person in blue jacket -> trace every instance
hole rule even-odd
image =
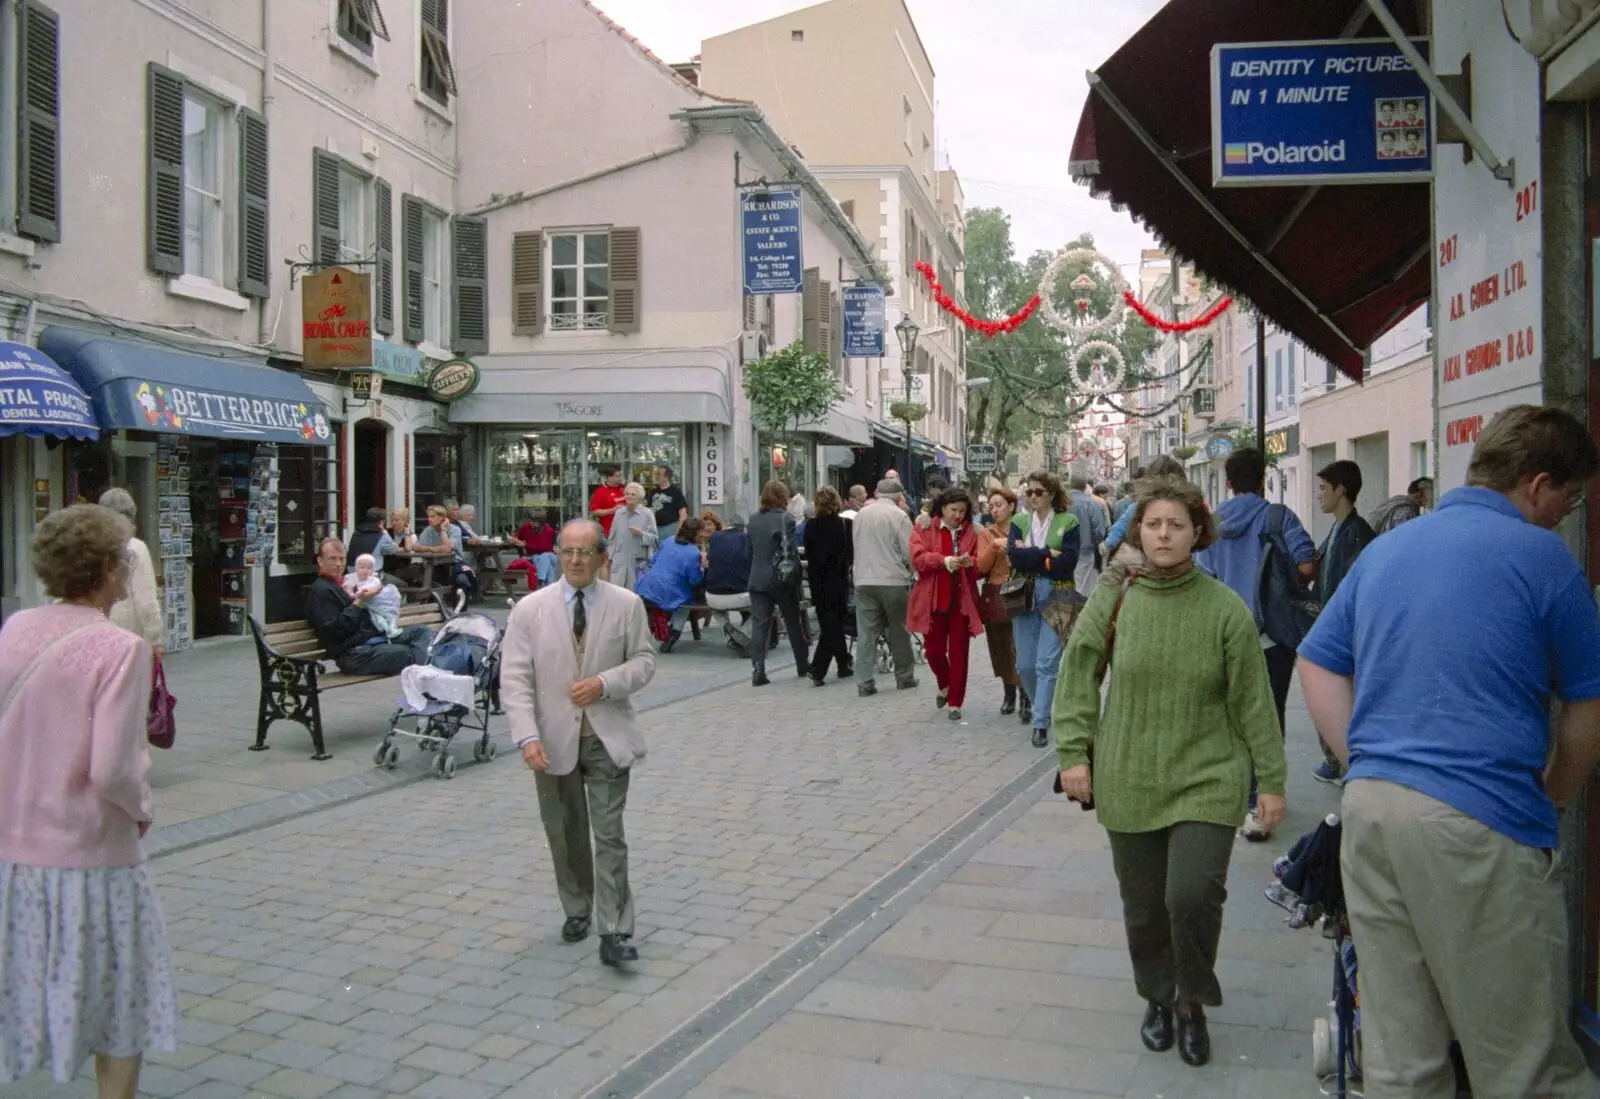
[[[1025,695],[1020,719],[1032,725],[1032,745],[1040,749],[1048,745],[1051,708],[1065,634],[1072,624],[1059,595],[1074,590],[1074,574],[1081,550],[1078,520],[1071,512],[1068,494],[1055,474],[1040,469],[1027,476],[1020,491],[1021,507],[1012,520],[1006,544],[1013,575],[1027,577],[1033,580],[1034,601],[1032,610],[1011,620],[1017,659],[1017,672]]]
[[[639,581],[636,592],[646,603],[672,614],[669,635],[661,646],[661,651],[670,652],[680,638],[690,613],[689,606],[694,600],[694,590],[704,581],[706,562],[706,549],[702,535],[704,524],[698,517],[690,517],[680,523],[674,539],[660,548],[651,568]]]

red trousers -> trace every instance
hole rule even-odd
[[[948,706],[958,709],[963,705],[968,676],[970,642],[972,638],[967,617],[957,610],[932,612],[929,631],[923,636],[927,661],[936,678],[937,686],[947,691]]]

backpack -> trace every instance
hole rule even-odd
[[[1261,535],[1262,553],[1257,592],[1257,625],[1260,632],[1277,645],[1296,650],[1310,631],[1321,608],[1301,578],[1288,548],[1284,533],[1286,507],[1281,504],[1270,504],[1267,528]]]

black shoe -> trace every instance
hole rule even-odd
[[[810,677],[810,669],[805,665],[797,665],[797,670],[799,678],[806,678]]]
[[[877,694],[877,689],[875,684],[858,684],[858,697],[867,697]]]
[[[1016,685],[1007,683],[1004,687],[1004,696],[1002,705],[1000,711],[1000,715],[1009,715],[1015,712],[1016,708]]]
[[[580,916],[568,918],[563,925],[561,934],[564,942],[571,943],[581,942],[588,936],[590,929],[590,916]]]
[[[671,631],[667,639],[661,643],[660,651],[664,653],[670,653],[673,649],[681,637],[681,631]]]
[[[768,685],[770,681],[763,669],[757,669],[753,672],[752,679],[752,687],[758,687]]]
[[[1142,1041],[1146,1048],[1155,1052],[1163,1052],[1170,1049],[1174,1043],[1173,1012],[1170,1005],[1151,1001],[1149,1005],[1139,1032]]]
[[[839,666],[837,672],[837,679],[842,680],[853,678],[853,664],[845,664]]]
[[[1200,1005],[1195,1004],[1179,1010],[1176,1017],[1177,1027],[1177,1044],[1180,1056],[1185,1063],[1197,1067],[1210,1062],[1211,1047],[1204,1014]]]
[[[1032,709],[1031,704],[1024,699],[1018,709],[1019,722],[1025,725],[1031,725],[1032,715]]]
[[[914,689],[920,684],[916,678],[913,677],[905,679],[897,679],[896,684],[897,689],[902,690]]]
[[[602,935],[599,950],[599,958],[603,965],[616,966],[622,963],[631,963],[637,961],[639,956],[637,949],[632,944],[630,935],[615,934],[617,935]]]
[[[948,704],[947,696],[939,695],[936,698],[936,709],[944,709]]]
[[[815,687],[821,688],[826,686],[826,681],[825,677],[821,677],[811,676],[811,681]]]
[[[960,722],[962,719],[962,713],[960,709],[955,707],[950,707],[948,714],[948,720],[952,722]]]
[[[1033,747],[1042,749],[1048,746],[1048,740],[1047,731],[1042,728],[1034,728],[1032,732],[1031,743]]]

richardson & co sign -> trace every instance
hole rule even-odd
[[[308,276],[302,281],[303,359],[305,367],[336,370],[373,366],[371,276],[338,265]]]

